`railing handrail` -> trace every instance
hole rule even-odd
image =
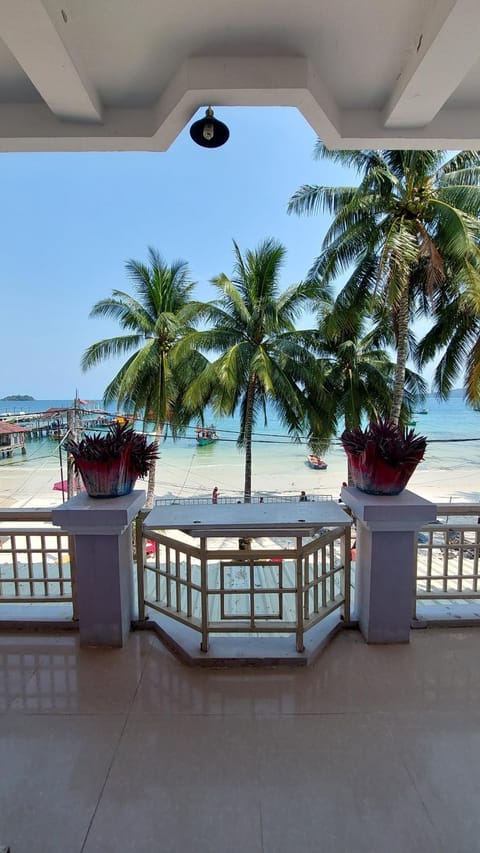
[[[211,495],[201,495],[195,497],[177,498],[173,497],[169,498],[155,498],[155,506],[163,506],[207,505],[212,503]],[[270,495],[265,493],[260,496],[252,496],[250,503],[255,504],[262,503],[267,504],[290,503],[294,504],[299,502],[299,494],[296,492],[283,495]],[[311,503],[321,503],[326,502],[331,503],[334,499],[331,494],[321,494],[309,493],[307,500]],[[219,496],[217,499],[217,504],[226,504],[231,505],[244,503],[240,495],[235,496]]]
[[[437,516],[452,515],[473,515],[480,516],[480,503],[467,503],[463,504],[443,503],[436,504],[437,510]]]
[[[24,521],[52,521],[52,509],[38,508],[0,508],[0,522]]]

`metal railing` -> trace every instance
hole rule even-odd
[[[170,536],[160,531],[143,532],[143,513],[137,519],[136,539],[139,618],[144,619],[148,610],[166,615],[201,633],[201,649],[207,651],[211,634],[295,634],[297,651],[303,651],[305,633],[335,610],[342,608],[345,621],[350,620],[350,528],[325,529],[308,541],[301,537],[262,541],[240,539],[237,547],[227,547],[217,539],[204,537],[197,539],[176,531]]]
[[[212,504],[212,499],[210,495],[185,498],[155,498],[155,506],[166,506],[175,505],[179,506],[200,505],[205,505]],[[294,494],[287,494],[281,495],[264,493],[266,494],[259,496],[253,496],[251,500],[251,504],[260,503],[268,504],[291,503],[299,503],[299,498],[298,491]],[[330,494],[308,494],[306,498],[308,502],[322,503],[325,501],[332,501],[334,497]],[[231,505],[245,503],[241,498],[232,496],[219,496],[217,500],[217,504],[226,504]]]
[[[51,522],[51,510],[23,509],[0,509],[0,605],[29,604],[71,604],[72,619],[76,619],[75,604],[75,553],[73,537],[61,532]]]
[[[202,648],[207,649],[210,634],[295,634],[297,648],[303,647],[303,634],[333,611],[341,608],[346,622],[350,619],[351,580],[350,559],[350,530],[336,529],[323,530],[313,539],[291,538],[264,540],[245,551],[234,539],[232,546],[226,548],[214,539],[193,539],[184,534],[144,533],[142,513],[137,520],[136,533],[140,619],[144,617],[147,610],[168,615],[200,632]],[[51,524],[51,510],[19,509],[1,509],[0,514],[0,621],[6,611],[1,605],[42,604],[46,619],[55,618],[53,604],[68,604],[75,620],[75,555],[73,539]],[[448,620],[461,609],[463,617],[480,620],[480,504],[443,504],[438,506],[438,522],[427,525],[419,532],[415,572],[414,617],[425,618],[426,607],[433,618]],[[24,610],[18,607],[19,619],[28,619]]]
[[[469,612],[464,607],[464,614],[473,618],[480,618],[474,611],[479,612],[476,603],[480,598],[480,524],[476,523],[480,515],[480,506],[476,504],[440,504],[437,508],[439,522],[425,526],[419,533],[417,547],[416,582],[414,602],[414,619],[418,614],[418,602],[437,606],[438,616],[442,615],[441,605],[445,611],[444,616],[448,619],[448,611],[444,607],[446,603],[452,604],[473,605]]]

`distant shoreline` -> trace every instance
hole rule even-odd
[[[2,398],[0,398],[0,402],[9,401],[20,402],[31,401],[35,401],[34,397],[27,395],[9,395]]]

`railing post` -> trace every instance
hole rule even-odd
[[[75,538],[78,619],[81,645],[123,646],[130,630],[132,615],[133,594],[132,523],[145,502],[145,492],[139,490],[125,496],[109,499],[92,499],[83,492],[51,511],[53,523]]]
[[[393,643],[408,642],[412,617],[412,588],[416,581],[415,572],[418,530],[424,525],[436,518],[436,505],[407,490],[396,496],[379,496],[366,494],[353,487],[343,487],[341,495],[346,505],[350,507],[357,520],[356,543],[356,608],[362,633],[367,643]]]
[[[208,652],[209,642],[208,602],[208,566],[206,544],[206,537],[200,537],[201,567],[201,607],[202,623],[201,627],[202,631],[201,648],[202,652]]]
[[[76,564],[75,541],[74,536],[70,535],[68,537],[70,560],[71,589],[72,599],[72,621],[78,621],[77,592],[77,568]]]
[[[296,545],[297,554],[296,561],[296,612],[297,616],[296,635],[296,648],[297,652],[304,652],[304,616],[303,585],[303,566],[302,539],[297,536]]]
[[[351,618],[351,540],[351,528],[349,527],[344,529],[344,533],[341,542],[342,560],[344,567],[343,581],[344,613],[344,622],[349,625]]]
[[[138,612],[138,621],[145,621],[146,617],[145,612],[144,567],[144,562],[145,554],[143,532],[143,518],[140,512],[135,521],[136,564],[137,582]]]

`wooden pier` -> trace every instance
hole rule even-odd
[[[69,425],[69,412],[74,412],[74,407],[66,408],[53,408],[37,413],[5,413],[0,415],[0,433],[17,434],[17,428],[21,428],[24,439],[22,453],[26,452],[24,445],[25,439],[37,439],[50,438],[59,442],[66,435]],[[115,417],[114,413],[98,412],[91,410],[76,409],[80,418],[82,429],[93,429],[104,426],[112,422]],[[5,452],[11,456],[13,450],[17,449],[18,442],[14,442],[11,447],[5,447]],[[4,449],[0,441],[0,451],[4,456]],[[4,441],[6,446],[7,442],[5,437]],[[12,426],[11,430],[5,429]]]

